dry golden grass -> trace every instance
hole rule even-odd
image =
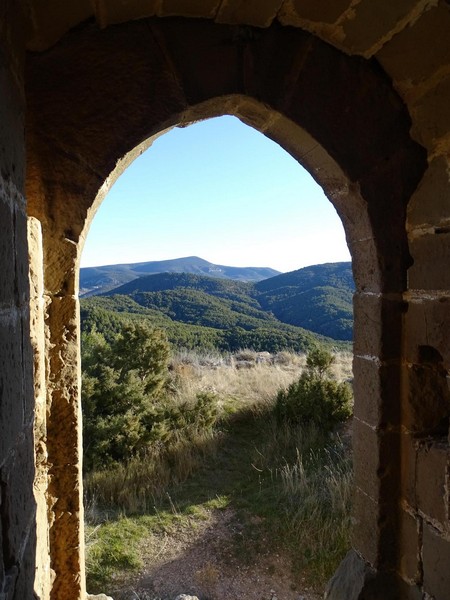
[[[224,401],[233,401],[241,409],[254,407],[258,405],[264,406],[272,402],[280,389],[286,388],[299,377],[306,364],[306,355],[284,351],[274,355],[268,355],[248,350],[244,350],[225,359],[215,355],[203,355],[199,357],[190,352],[173,358],[173,372],[178,395],[184,400],[194,397],[199,392],[212,392]],[[332,370],[333,376],[340,381],[352,379],[352,353],[336,352]]]

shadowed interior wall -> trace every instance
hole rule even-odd
[[[35,566],[36,542],[36,508],[33,492],[34,464],[33,429],[34,405],[33,382],[33,364],[30,337],[27,231],[27,218],[24,194],[25,165],[23,68],[24,50],[15,46],[17,30],[10,23],[0,22],[0,241],[0,496],[0,598],[32,598]],[[7,38],[11,43],[4,43]]]

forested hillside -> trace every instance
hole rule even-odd
[[[311,266],[288,273],[279,275],[255,284],[259,304],[264,310],[271,311],[280,321],[299,326],[335,339],[346,340],[352,340],[353,320],[352,298],[354,290],[354,283],[350,261]]]
[[[171,342],[177,346],[213,348],[232,351],[244,347],[273,352],[289,348],[299,351],[307,350],[318,334],[338,341],[350,341],[352,336],[352,303],[353,283],[350,263],[337,263],[310,267],[274,277],[255,284],[186,273],[164,273],[138,278],[100,296],[82,299],[81,306],[82,328],[89,331],[94,325],[107,336],[117,332],[124,320],[144,319],[155,326],[164,327]]]

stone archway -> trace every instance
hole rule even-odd
[[[55,599],[84,597],[82,534],[77,274],[80,251],[90,219],[113,180],[153,137],[172,126],[219,114],[234,114],[278,142],[311,172],[328,194],[342,218],[353,258],[357,292],[355,296],[356,478],[354,553],[348,559],[355,571],[350,598],[371,592],[378,598],[400,598],[400,579],[394,575],[401,563],[400,531],[402,486],[402,396],[404,392],[404,296],[410,259],[406,229],[406,206],[426,167],[423,149],[409,138],[410,121],[404,106],[376,63],[345,55],[306,32],[276,24],[265,30],[218,25],[203,20],[169,19],[146,19],[100,30],[91,22],[77,28],[49,51],[29,56],[27,78],[28,112],[27,134],[28,154],[27,190],[33,255],[43,257],[42,266],[34,270],[35,294],[34,317],[41,332],[35,348],[42,349],[40,399],[45,388],[47,411],[38,418],[38,444],[48,456],[38,467],[40,515],[49,509],[48,563],[44,546],[38,569],[42,593]],[[329,597],[341,597],[346,584],[337,578]]]
[[[356,312],[368,326],[356,328],[358,404],[356,529],[353,554],[341,571],[350,576],[335,580],[332,598],[388,597],[382,582],[391,582],[389,593],[396,598],[449,598],[449,412],[450,241],[449,172],[450,8],[447,0],[366,1],[228,0],[84,0],[55,3],[44,0],[19,0],[5,3],[0,13],[0,258],[2,273],[0,284],[0,595],[15,599],[32,598],[36,567],[36,594],[42,598],[80,598],[83,594],[83,563],[81,554],[79,466],[76,444],[78,368],[76,298],[76,249],[94,198],[114,170],[116,160],[165,127],[195,116],[195,108],[221,97],[248,97],[287,119],[273,135],[295,156],[297,141],[282,127],[296,123],[320,145],[310,148],[311,169],[321,165],[311,157],[322,149],[340,167],[353,197],[359,195],[370,227],[367,237],[353,240],[360,262]],[[360,209],[348,211],[345,193],[333,199],[344,218],[357,227]],[[253,122],[251,108],[242,116]]]

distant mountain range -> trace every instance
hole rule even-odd
[[[209,346],[232,350],[244,347],[273,351],[286,348],[305,349],[319,336],[330,340],[348,341],[352,339],[353,316],[352,312],[353,280],[350,262],[316,265],[255,282],[239,281],[190,273],[160,273],[137,278],[98,296],[81,299],[83,329],[90,329],[94,324],[99,331],[114,330],[123,319],[147,318],[156,326],[164,327],[172,341],[178,345],[197,346]]]
[[[255,282],[278,275],[279,271],[270,268],[258,267],[236,267],[214,264],[198,257],[192,256],[169,260],[127,264],[123,264],[84,268],[80,268],[80,296],[97,295],[111,290],[140,277],[160,273],[188,273],[209,276],[222,279],[231,279],[240,281]]]

